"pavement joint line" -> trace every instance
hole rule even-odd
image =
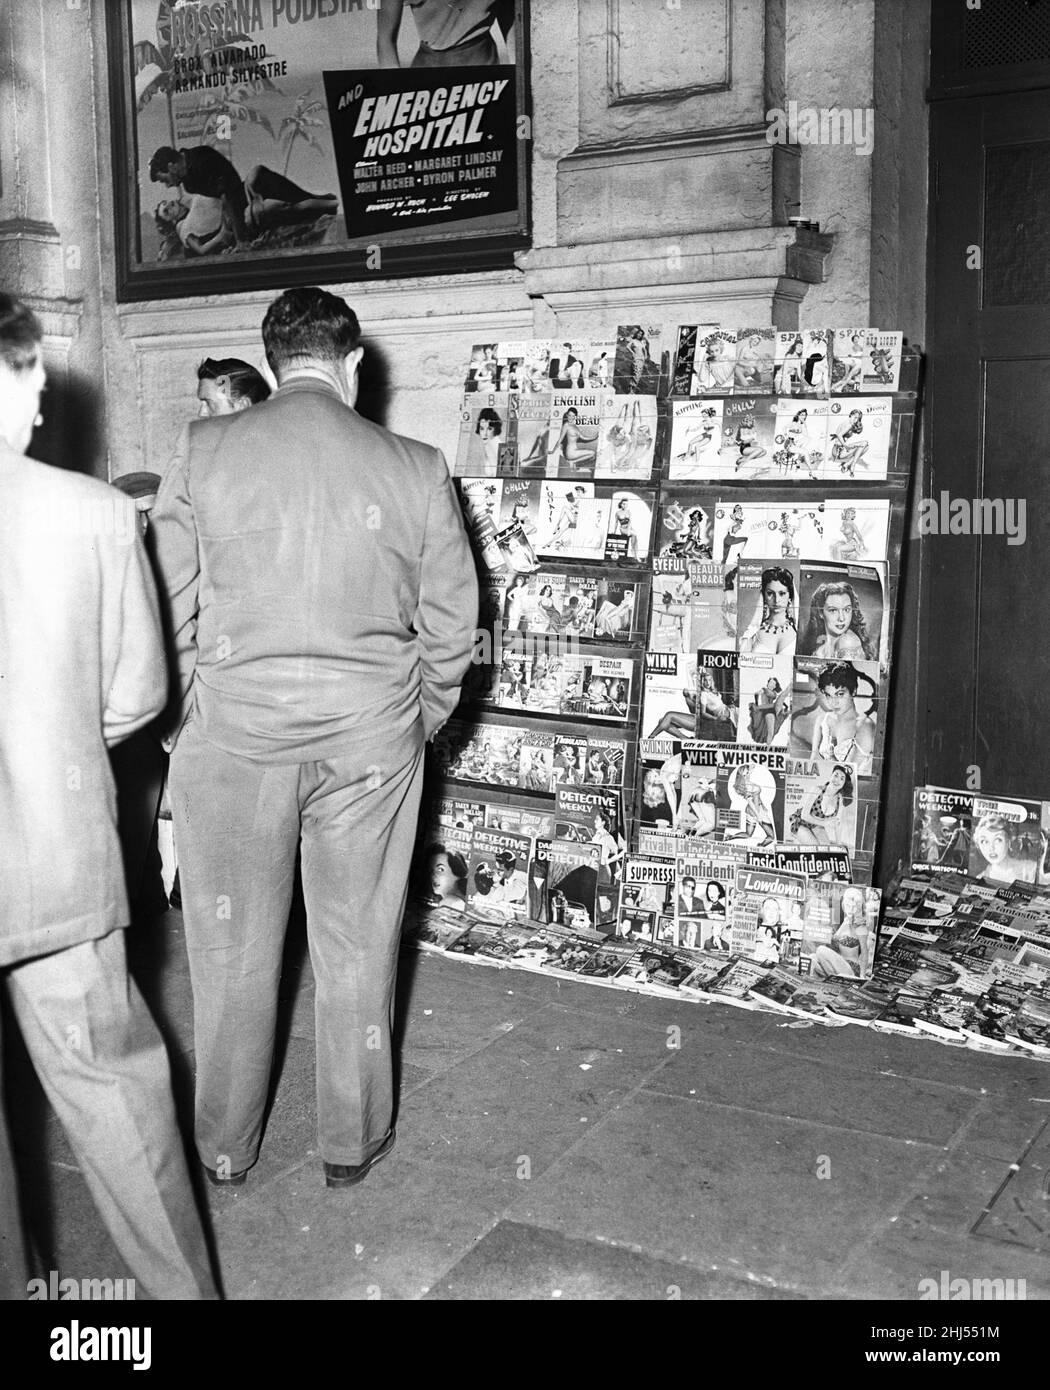
[[[1010,1164],[1006,1175],[984,1207],[971,1228],[969,1234],[976,1236],[980,1233],[978,1229],[1002,1193],[1018,1172],[1032,1150],[1045,1134],[1050,1123],[1050,1119],[1047,1119],[1032,1138],[1023,1148],[1018,1158]],[[995,1239],[995,1237],[983,1236],[984,1239]]]
[[[929,1141],[888,1134],[878,1130],[857,1129],[847,1126],[800,1116],[787,1115],[782,1112],[761,1110],[751,1107],[710,1099],[700,1096],[682,1096],[681,1094],[654,1090],[650,1093],[665,1099],[696,1105],[706,1105],[746,1115],[760,1115],[765,1118],[810,1126],[834,1132],[849,1134],[861,1139],[880,1139],[906,1147],[927,1150],[937,1153],[947,1153],[946,1146]]]

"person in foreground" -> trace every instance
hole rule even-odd
[[[0,292],[0,630],[3,634],[3,679],[0,683],[0,979],[39,1079],[64,1129],[111,1238],[143,1292],[156,1299],[200,1299],[217,1297],[176,1123],[167,1056],[159,1033],[127,970],[123,930],[129,917],[108,749],[149,722],[166,703],[167,682],[157,600],[133,501],[105,483],[26,458],[44,384],[41,324],[23,304]],[[27,1273],[14,1173],[3,1114],[0,1109],[0,1284],[5,1298],[26,1298]]]
[[[170,786],[195,1013],[197,1150],[212,1183],[239,1186],[258,1157],[271,1066],[282,954],[299,844],[309,947],[316,980],[317,1099],[320,1147],[328,1186],[355,1184],[393,1147],[392,1012],[399,935],[419,803],[424,744],[453,712],[470,658],[479,607],[475,570],[448,470],[440,451],[365,421],[355,410],[361,352],[358,319],[342,299],[315,287],[289,290],[271,305],[263,325],[264,347],[279,390],[252,410],[191,423],[162,482],[152,522],[156,556],[168,593],[183,705],[176,723]]]

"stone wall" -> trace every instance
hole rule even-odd
[[[532,0],[532,247],[514,268],[492,274],[333,286],[356,305],[370,349],[361,407],[391,426],[454,450],[459,386],[469,346],[476,339],[606,331],[619,322],[640,321],[671,334],[679,322],[711,320],[784,326],[868,322],[872,244],[871,161],[848,145],[779,145],[765,139],[770,106],[872,106],[875,0],[543,0]],[[246,294],[127,305],[116,304],[107,55],[102,4],[88,0],[21,0],[0,18],[0,100],[5,118],[17,112],[14,154],[1,150],[4,191],[0,204],[0,273],[48,313],[52,357],[67,371],[70,401],[65,429],[49,438],[67,464],[103,475],[164,466],[179,424],[194,408],[194,366],[203,355],[236,354],[260,363],[259,325],[271,294]],[[817,219],[835,238],[797,247],[792,214]]]

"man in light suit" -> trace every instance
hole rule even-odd
[[[0,979],[41,1083],[64,1128],[103,1219],[141,1292],[164,1299],[213,1298],[216,1294],[174,1114],[167,1057],[159,1033],[126,968],[123,932],[129,917],[116,821],[116,798],[106,750],[147,724],[165,704],[167,683],[156,595],[132,500],[106,484],[25,458],[44,385],[40,324],[27,307],[0,293],[0,942]],[[6,1298],[25,1298],[27,1274],[14,1177],[3,1114],[0,1108],[0,1285]]]
[[[185,710],[172,757],[170,787],[195,1009],[197,1148],[208,1177],[217,1185],[240,1184],[257,1158],[271,1067],[282,951],[299,844],[309,944],[316,980],[317,1091],[321,1155],[329,1187],[357,1183],[393,1145],[391,1027],[399,932],[419,803],[424,744],[453,712],[469,661],[478,614],[478,581],[446,463],[437,449],[392,434],[356,414],[360,329],[344,300],[312,287],[287,291],[270,307],[263,325],[264,347],[280,389],[250,411],[191,423],[162,482],[152,522],[158,564],[167,589]]]

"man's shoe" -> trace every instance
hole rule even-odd
[[[376,1151],[363,1163],[356,1165],[343,1165],[324,1162],[325,1185],[330,1188],[342,1188],[352,1186],[362,1181],[373,1166],[390,1152],[394,1146],[396,1136],[393,1128],[387,1137]]]
[[[215,1187],[231,1187],[244,1185],[249,1169],[230,1173],[224,1176],[219,1174],[217,1170],[209,1168],[202,1164],[204,1172],[209,1182]]]

